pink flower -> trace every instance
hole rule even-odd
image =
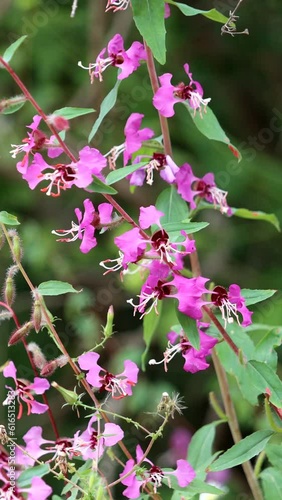
[[[77,239],[83,240],[80,246],[81,253],[86,253],[88,252],[97,245],[97,241],[94,235],[96,229],[105,231],[112,221],[112,214],[113,208],[111,204],[103,203],[98,206],[98,211],[96,212],[92,202],[88,199],[83,202],[85,211],[83,216],[80,209],[76,208],[75,211],[79,224],[72,222],[72,227],[68,230],[53,230],[51,233],[61,237],[56,241],[65,242],[71,242]],[[69,235],[72,237],[65,237]]]
[[[184,69],[190,80],[188,85],[181,83],[176,86],[171,85],[172,74],[167,73],[158,78],[160,79],[161,86],[154,95],[153,104],[158,111],[165,117],[170,117],[174,115],[174,105],[179,102],[186,102],[194,111],[195,114],[197,109],[202,117],[202,106],[204,111],[211,99],[209,98],[203,98],[203,89],[199,82],[193,80],[191,71],[189,73],[189,65],[185,63]]]
[[[146,178],[147,185],[152,185],[153,181],[154,171],[159,172],[162,179],[166,182],[170,184],[174,183],[176,174],[178,172],[179,168],[174,162],[169,155],[166,155],[162,153],[153,153],[153,156],[149,160],[148,164],[142,167],[131,174],[127,177],[130,181],[130,185],[142,186]],[[138,156],[133,163],[138,163],[142,161],[148,157],[142,156]]]
[[[125,142],[118,146],[114,146],[105,156],[109,156],[109,162],[110,168],[114,169],[116,165],[116,161],[122,152],[123,153],[124,161],[124,167],[128,162],[131,158],[133,153],[139,150],[142,145],[142,142],[146,141],[154,136],[154,132],[151,128],[146,128],[140,129],[141,123],[144,115],[139,113],[132,113],[128,119],[125,126],[124,130],[125,138]]]
[[[9,405],[11,400],[12,400],[16,397],[18,401],[19,405],[19,410],[17,418],[20,419],[23,413],[23,407],[21,400],[27,405],[28,411],[28,416],[30,413],[37,414],[45,413],[48,409],[48,405],[40,403],[35,400],[33,394],[42,395],[50,386],[49,381],[43,378],[35,377],[33,383],[27,381],[22,379],[16,379],[17,371],[14,364],[11,360],[8,365],[4,368],[3,373],[4,377],[8,378],[10,377],[14,379],[16,387],[16,389],[6,386],[9,389],[10,393],[6,399],[3,403],[3,405]]]
[[[86,378],[89,384],[101,390],[99,391],[105,390],[111,393],[114,399],[120,399],[126,396],[132,396],[132,387],[136,385],[137,382],[139,369],[135,363],[129,360],[124,360],[124,371],[118,375],[114,375],[101,367],[98,362],[100,355],[94,352],[90,352],[80,356],[78,359],[78,363],[81,369],[88,371]]]
[[[196,208],[196,204],[193,198],[198,197],[204,199],[208,202],[214,204],[215,208],[219,205],[221,213],[232,214],[232,212],[227,203],[226,198],[228,193],[218,188],[215,183],[213,173],[206,173],[202,179],[194,176],[191,166],[186,163],[176,172],[175,180],[178,192],[184,200],[190,203],[190,207],[192,210]]]
[[[249,311],[245,304],[245,299],[241,295],[241,291],[240,287],[236,284],[229,285],[229,292],[224,287],[220,286],[216,286],[213,290],[211,296],[212,301],[215,306],[219,307],[226,327],[227,324],[233,323],[235,317],[236,321],[240,324],[238,314],[239,311],[243,317],[242,326],[249,326],[252,322],[251,317],[253,312]]]
[[[199,324],[198,328],[200,340],[200,347],[198,351],[193,347],[185,335],[183,331],[179,334],[174,331],[169,332],[167,336],[169,341],[167,348],[164,353],[164,357],[161,361],[157,361],[152,358],[149,362],[150,365],[154,365],[164,363],[164,368],[167,372],[167,366],[177,353],[181,353],[185,360],[184,369],[187,372],[195,373],[207,369],[209,366],[205,358],[210,354],[212,349],[217,342],[217,339],[210,336],[204,333],[200,330],[200,326],[209,326],[204,324]],[[179,336],[179,341],[177,344],[176,342]]]
[[[86,188],[92,181],[93,175],[104,181],[105,180],[101,172],[106,165],[106,159],[97,149],[86,146],[79,153],[79,161],[68,164],[59,164],[52,166],[48,165],[39,153],[35,153],[33,161],[25,174],[23,174],[23,178],[28,182],[30,189],[34,189],[38,184],[44,180],[48,182],[48,186],[40,190],[50,196],[56,197],[60,195],[61,191],[68,189],[75,185],[80,188]]]
[[[120,481],[123,485],[127,486],[123,493],[124,496],[131,499],[136,499],[140,497],[140,490],[149,484],[153,487],[153,491],[156,495],[158,489],[162,484],[164,482],[171,488],[170,479],[170,475],[175,476],[180,487],[185,487],[196,477],[196,473],[190,464],[185,460],[181,459],[176,461],[177,467],[175,471],[164,471],[158,466],[154,464],[146,457],[142,462],[142,458],[144,454],[140,445],[137,445],[136,450],[136,462],[132,459],[128,460],[123,471],[120,475],[121,478],[132,470],[132,473]],[[140,479],[137,479],[138,474],[138,470],[133,470],[137,462],[140,467],[145,462],[151,465],[149,469],[140,468]]]
[[[95,77],[102,81],[102,74],[108,66],[113,66],[121,69],[121,72],[119,73],[117,78],[120,80],[127,78],[131,74],[140,66],[140,61],[146,59],[146,52],[143,45],[139,42],[135,41],[127,51],[125,51],[123,39],[120,34],[116,34],[110,41],[107,47],[102,50],[98,56],[95,63],[90,63],[88,67],[83,66],[81,62],[77,63],[81,68],[89,70],[91,81],[92,84]],[[103,57],[107,49],[108,57]]]

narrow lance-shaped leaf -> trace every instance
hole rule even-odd
[[[8,63],[12,58],[14,54],[16,51],[27,37],[27,35],[24,35],[22,36],[8,47],[4,53],[3,56],[4,61]]]
[[[17,486],[21,488],[25,488],[29,486],[31,484],[31,480],[35,477],[42,477],[50,472],[50,468],[49,464],[43,464],[34,467],[30,467],[21,473],[18,479],[17,480]]]
[[[106,179],[107,184],[110,185],[123,179],[124,178],[128,175],[134,172],[143,166],[147,164],[147,162],[140,162],[142,163],[138,163],[117,169],[109,173]]]
[[[268,222],[272,224],[279,232],[280,230],[280,224],[278,219],[275,214],[269,214],[259,211],[253,211],[243,208],[231,208],[232,212],[232,215],[243,218],[254,220],[259,220]]]
[[[88,142],[89,142],[93,139],[99,128],[102,122],[105,117],[114,106],[116,102],[118,93],[118,89],[121,82],[120,80],[117,80],[114,87],[113,87],[109,93],[104,99],[101,104],[100,111],[99,115],[92,128],[88,138]]]
[[[59,116],[63,117],[68,120],[81,116],[91,113],[95,111],[93,108],[87,108],[69,107],[65,107],[54,111],[53,114]]]
[[[176,310],[177,317],[188,339],[191,344],[196,350],[200,350],[200,339],[198,329],[195,320],[184,314],[177,309]]]
[[[266,444],[270,438],[273,434],[273,431],[267,429],[258,431],[243,439],[238,443],[233,446],[219,457],[208,469],[214,472],[223,470],[231,468],[243,463],[249,460],[260,453],[264,449]]]
[[[75,290],[72,285],[66,282],[64,282],[53,280],[49,280],[51,281],[43,282],[39,285],[37,289],[39,293],[43,296],[55,296],[67,293],[80,293],[81,290]]]
[[[205,468],[209,464],[211,460],[212,454],[212,448],[215,436],[216,426],[225,421],[221,420],[218,420],[204,426],[199,429],[193,436],[189,445],[187,459],[196,470]]]
[[[93,176],[93,180],[91,184],[87,187],[87,191],[89,192],[102,193],[106,194],[113,195],[117,194],[117,191],[113,188],[110,186],[109,186],[95,176]]]
[[[241,289],[241,294],[244,298],[246,303],[246,306],[252,305],[265,300],[273,296],[277,291],[275,290],[257,290],[245,289]]]
[[[269,389],[270,393],[269,401],[278,408],[282,408],[282,382],[272,368],[265,363],[254,360],[252,360],[247,363],[246,370],[248,374],[250,383],[257,392],[259,394],[265,394],[267,389]]]
[[[1,211],[0,214],[0,223],[4,224],[5,225],[18,225],[20,224],[15,216],[5,211]]]
[[[152,339],[155,332],[160,319],[160,316],[162,308],[162,303],[163,302],[159,301],[158,306],[158,313],[160,314],[156,314],[154,307],[150,313],[145,315],[144,317],[143,324],[143,338],[146,346],[145,350],[142,355],[141,362],[142,360],[142,370],[145,371],[145,362],[146,358]]]
[[[228,18],[214,8],[207,11],[197,9],[185,4],[176,2],[172,0],[166,0],[167,2],[168,3],[178,8],[184,15],[189,17],[192,16],[199,15],[199,14],[211,20],[224,24],[228,21]]]
[[[164,18],[164,2],[159,0],[132,0],[131,3],[132,4],[133,16],[136,26],[146,43],[150,48],[154,56],[160,64],[164,64],[166,60],[165,33],[166,34]]]

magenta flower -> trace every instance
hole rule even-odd
[[[79,224],[72,222],[72,227],[68,230],[53,230],[51,233],[61,237],[56,241],[65,242],[72,242],[78,239],[82,240],[80,247],[81,253],[87,253],[98,244],[94,234],[96,229],[105,231],[112,222],[112,214],[113,208],[111,204],[103,203],[98,206],[98,211],[96,212],[92,202],[88,199],[83,201],[84,207],[84,216],[79,208],[74,209],[77,217]],[[67,237],[69,235],[72,237]]]
[[[124,371],[118,375],[114,375],[101,367],[98,363],[100,356],[98,353],[90,352],[80,356],[78,359],[78,363],[81,369],[89,371],[87,372],[86,379],[90,385],[97,388],[101,391],[105,390],[111,393],[114,399],[120,399],[126,396],[132,396],[132,387],[136,385],[137,382],[139,369],[135,363],[129,360],[124,360]]]
[[[154,171],[159,172],[163,180],[169,184],[174,183],[176,174],[178,172],[179,168],[174,162],[169,155],[167,155],[160,153],[153,153],[153,156],[149,160],[148,164],[142,167],[131,174],[127,177],[130,181],[130,185],[142,186],[146,180],[147,185],[152,185],[153,183]],[[133,164],[138,163],[149,157],[139,156],[133,160]]]
[[[1,495],[0,499],[14,500],[26,498],[28,500],[45,500],[51,496],[52,492],[52,488],[44,482],[41,478],[36,476],[31,479],[31,483],[27,488],[23,488],[16,486],[13,480],[13,486],[9,479],[6,480],[6,475],[0,478],[0,482],[1,492],[4,496]],[[18,476],[18,473],[15,474]]]
[[[8,378],[10,377],[14,379],[16,387],[17,388],[13,389],[9,386],[5,386],[11,392],[3,403],[3,405],[9,405],[11,400],[15,397],[17,398],[19,405],[19,410],[17,418],[20,419],[23,413],[23,408],[22,401],[27,405],[28,411],[28,416],[30,413],[37,414],[45,413],[48,409],[48,405],[40,403],[35,400],[33,394],[42,395],[50,386],[49,381],[43,378],[35,377],[33,383],[27,381],[22,379],[16,379],[17,371],[14,364],[11,360],[8,365],[4,368],[3,373],[4,377]]]
[[[120,475],[120,479],[126,474],[132,471],[127,477],[121,480],[121,483],[127,487],[123,492],[124,496],[131,499],[136,499],[140,497],[140,490],[149,484],[153,487],[153,491],[156,495],[158,489],[164,481],[171,488],[170,476],[175,476],[180,487],[184,487],[191,483],[196,476],[195,472],[191,465],[186,460],[180,459],[176,461],[177,467],[175,471],[171,471],[163,470],[158,466],[154,464],[147,458],[142,459],[144,454],[140,445],[137,445],[136,450],[136,462],[132,459],[128,460],[123,471]],[[138,470],[133,470],[133,469],[137,463],[140,467],[144,462],[148,463],[151,468],[144,470],[144,467],[140,468],[140,479],[137,479],[138,474]]]
[[[110,41],[107,47],[102,50],[98,56],[95,63],[90,63],[88,67],[82,65],[80,60],[78,64],[81,68],[89,70],[91,81],[92,84],[95,77],[102,81],[102,74],[108,66],[113,66],[121,69],[121,71],[118,75],[117,79],[121,80],[126,78],[136,70],[140,65],[140,60],[147,60],[146,52],[143,45],[139,42],[135,41],[127,51],[125,51],[123,39],[120,34],[116,34]],[[106,49],[108,53],[108,57],[104,57]]]
[[[94,415],[89,422],[86,430],[80,434],[79,430],[74,436],[74,442],[73,446],[76,454],[78,453],[82,456],[84,460],[91,459],[97,463],[103,454],[105,446],[114,446],[118,442],[122,440],[124,436],[124,432],[119,425],[112,423],[105,423],[103,433],[100,429],[101,421]],[[96,424],[97,430],[93,426],[94,422]]]
[[[125,138],[125,142],[118,146],[114,146],[105,156],[109,156],[109,162],[110,168],[114,169],[116,165],[116,161],[122,152],[123,153],[124,163],[124,167],[128,162],[131,158],[133,153],[139,150],[142,145],[142,142],[146,141],[154,136],[154,132],[151,128],[146,128],[140,129],[141,123],[144,115],[139,113],[132,113],[128,119],[125,126],[124,130]]]
[[[233,214],[227,203],[226,199],[228,192],[220,189],[216,186],[213,173],[206,173],[202,179],[194,176],[191,166],[186,163],[176,172],[175,180],[178,192],[185,201],[189,202],[191,209],[195,209],[197,205],[196,204],[194,198],[198,196],[199,198],[204,199],[208,202],[213,204],[215,207],[220,206],[220,213]]]
[[[97,149],[86,146],[79,153],[79,160],[71,163],[67,165],[63,164],[59,164],[52,166],[48,165],[39,153],[35,153],[33,161],[25,174],[23,174],[23,178],[28,182],[30,189],[34,189],[38,184],[44,180],[48,182],[48,186],[40,190],[50,196],[56,197],[60,195],[61,190],[65,190],[70,188],[74,185],[80,188],[86,188],[92,181],[93,175],[104,181],[105,180],[101,172],[106,165],[106,159]]]
[[[216,286],[213,290],[211,296],[212,301],[215,306],[219,307],[226,327],[227,324],[234,323],[234,316],[239,325],[241,324],[238,316],[238,312],[243,316],[242,326],[249,326],[252,322],[251,317],[253,313],[247,308],[245,304],[245,299],[241,295],[241,291],[240,287],[236,284],[229,285],[229,292],[224,287],[220,286]]]
[[[202,117],[202,108],[205,110],[211,99],[209,98],[203,98],[203,89],[199,82],[193,80],[191,71],[189,73],[189,65],[185,63],[184,69],[190,80],[188,85],[181,83],[176,86],[171,85],[172,74],[167,73],[158,78],[162,86],[158,89],[153,98],[153,105],[163,116],[170,117],[174,115],[174,105],[179,102],[187,103],[195,112],[198,111]]]
[[[167,336],[169,341],[162,360],[158,362],[152,358],[149,362],[150,365],[154,365],[164,363],[164,368],[167,372],[167,366],[177,353],[181,353],[185,360],[184,369],[187,372],[195,373],[207,369],[209,365],[206,360],[206,356],[210,355],[212,349],[217,342],[217,339],[210,336],[204,333],[200,330],[201,326],[209,326],[205,324],[199,324],[198,328],[200,340],[200,347],[198,351],[193,347],[185,335],[183,331],[179,334],[174,331],[169,332]],[[179,341],[177,344],[176,342],[179,336]]]

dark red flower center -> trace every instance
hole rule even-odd
[[[122,64],[124,62],[124,58],[121,54],[117,53],[119,54],[111,54],[112,60],[112,65],[114,66]]]
[[[201,180],[194,183],[193,182],[192,189],[195,191],[199,192],[198,195],[203,198],[204,197],[208,195],[210,195],[210,190],[211,186],[203,181],[204,180]]]
[[[96,446],[97,446],[98,440],[97,438],[98,434],[96,430],[93,430],[90,438],[90,445],[91,449],[95,450]]]
[[[60,178],[65,182],[69,182],[74,180],[76,173],[75,169],[69,165],[62,164],[59,164],[55,165],[55,168],[60,175]]]
[[[99,229],[100,227],[100,217],[98,212],[94,212],[93,219],[91,223],[91,224],[94,228]]]
[[[168,235],[164,229],[160,229],[154,233],[151,239],[153,249],[157,251],[163,246],[166,246],[169,240],[169,236]]]
[[[224,287],[220,286],[216,286],[213,290],[211,295],[211,299],[214,304],[219,307],[220,306],[222,305],[223,301],[229,300],[228,299],[228,295],[227,291]]]
[[[192,93],[195,89],[195,87],[193,84],[187,85],[186,85],[182,82],[177,86],[177,90],[174,91],[174,96],[177,97],[178,97],[184,100],[192,98],[191,97],[191,91]]]
[[[33,153],[35,151],[39,151],[44,145],[47,139],[47,137],[42,131],[38,130],[34,130],[33,134],[33,138],[35,142],[35,143],[32,149]]]
[[[152,159],[157,161],[159,165],[158,167],[159,169],[163,168],[166,164],[166,155],[162,153],[153,153],[153,157]]]
[[[104,390],[109,390],[111,391],[113,383],[112,382],[114,375],[111,373],[107,371],[106,371],[105,375],[101,377],[100,376],[100,381],[102,384],[101,388],[100,388],[99,392],[101,392]]]
[[[149,471],[151,478],[152,481],[155,482],[159,483],[160,481],[160,477],[164,477],[164,474],[161,468],[156,465],[153,465]],[[157,474],[159,477],[158,479],[156,476]]]
[[[166,283],[161,280],[159,280],[157,284],[154,288],[154,291],[157,292],[157,296],[159,300],[162,300],[163,298],[175,293],[175,287]]]
[[[57,448],[59,448],[60,451],[66,451],[70,448],[72,447],[72,442],[66,438],[58,438],[55,443]]]

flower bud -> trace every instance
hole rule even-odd
[[[48,118],[47,123],[54,126],[58,131],[68,130],[70,128],[69,123],[69,121],[65,118],[64,117],[53,114],[51,115],[49,115]]]
[[[111,305],[108,310],[107,317],[107,321],[106,325],[103,329],[104,336],[105,338],[109,338],[112,336],[113,332],[113,328],[114,310],[112,305]]]
[[[36,299],[33,306],[33,310],[32,319],[36,333],[37,333],[40,331],[41,327],[42,313],[40,301],[37,299]]]
[[[68,358],[66,355],[62,355],[57,358],[48,362],[45,363],[41,370],[40,375],[43,377],[47,377],[53,374],[58,367],[60,367],[60,368],[64,366],[68,363]]]
[[[31,352],[34,364],[35,364],[36,368],[40,369],[44,368],[43,367],[46,363],[47,362],[45,357],[40,348],[35,342],[30,342],[27,347],[28,351]]]
[[[15,263],[17,263],[21,261],[23,254],[22,246],[21,245],[21,241],[17,232],[15,229],[13,229],[8,231],[8,233],[12,240],[12,257]]]
[[[14,331],[11,336],[8,343],[8,346],[14,345],[15,344],[21,340],[30,332],[33,327],[33,322],[29,321],[30,322],[27,322],[20,328]]]
[[[14,301],[15,297],[15,286],[13,278],[17,271],[18,271],[18,265],[14,265],[9,268],[8,268],[5,282],[4,287],[4,299],[7,305],[11,306]]]

